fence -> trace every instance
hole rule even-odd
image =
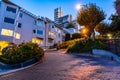
[[[107,49],[112,52],[118,55],[119,57],[120,55],[120,39],[105,39],[103,40],[102,38],[103,44],[104,42],[107,46]]]

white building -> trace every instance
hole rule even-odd
[[[0,44],[5,43],[11,43],[20,44],[22,42],[27,42],[31,41],[35,43],[37,43],[42,47],[49,46],[47,47],[54,45],[54,43],[56,43],[61,42],[63,37],[59,37],[59,39],[56,35],[57,33],[58,35],[60,31],[60,33],[60,35],[62,35],[61,31],[63,30],[55,26],[54,25],[54,23],[50,24],[48,20],[41,18],[40,18],[24,9],[21,7],[7,0],[2,0],[0,3]],[[53,41],[48,38],[50,34],[53,39],[53,36],[52,35],[54,35],[54,41]],[[54,26],[53,30],[51,28],[51,32],[49,29],[49,25],[50,27],[53,26]],[[56,29],[59,30],[59,31],[55,31]],[[51,43],[50,45],[47,43]],[[53,32],[55,33],[53,34],[52,32]]]
[[[64,29],[62,30],[64,30],[70,34],[78,33],[79,31],[79,27],[80,27],[77,22],[76,20],[73,20],[72,15],[61,15],[63,12],[61,8],[56,8],[54,11],[54,19],[57,24],[62,28]],[[68,28],[66,28],[69,23],[73,23],[76,27],[76,29],[72,28],[66,29]]]
[[[57,24],[59,18],[64,16],[63,12],[60,6],[58,9],[57,7],[54,11],[54,20]]]
[[[46,46],[50,46],[54,45],[58,43],[62,43],[60,42],[64,41],[65,34],[64,30],[52,21],[50,19],[46,18],[47,23],[46,30],[47,34],[46,37]]]

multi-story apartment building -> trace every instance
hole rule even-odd
[[[58,20],[59,18],[64,16],[63,12],[60,6],[58,9],[57,7],[54,11],[54,20],[57,24],[58,22]]]
[[[58,32],[60,31],[60,32],[63,30],[61,29],[53,23],[52,22],[51,20],[47,20],[46,18],[41,18],[31,13],[19,6],[15,4],[8,0],[2,0],[0,3],[0,44],[3,43],[11,43],[20,44],[22,42],[27,42],[31,41],[35,43],[37,43],[42,47],[47,46],[51,46],[55,44],[56,43],[61,42],[63,37],[61,35],[63,34]],[[56,35],[56,34],[60,34],[61,37],[58,38]],[[56,29],[59,30],[59,31],[56,31]],[[50,45],[48,44],[49,42],[50,44]],[[49,37],[51,38],[48,38]]]
[[[68,23],[72,22],[72,15],[66,15],[62,17],[61,16],[58,20],[58,24],[62,27],[65,28],[66,27]]]
[[[64,15],[60,16],[62,15],[58,14],[57,15],[58,11],[62,14],[63,12],[61,8],[56,8],[54,11],[54,17],[55,23],[56,23],[62,28],[64,28],[62,29],[66,31],[70,34],[77,33],[79,32],[78,28],[79,30],[79,26],[76,20],[73,20],[72,15]],[[76,29],[72,28],[66,29],[66,28],[69,23],[73,23],[76,27]],[[56,13],[56,14],[55,15],[55,13]],[[57,17],[56,18],[56,16],[57,16]]]

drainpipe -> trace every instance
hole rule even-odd
[[[45,50],[47,47],[47,22],[45,22]]]

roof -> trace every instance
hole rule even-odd
[[[21,7],[15,4],[8,0],[1,0],[4,2],[8,4],[16,6],[20,8],[21,8]]]
[[[17,7],[23,12],[36,19],[39,18],[37,16],[30,12],[26,10],[14,3],[9,0],[2,0],[3,2]]]

